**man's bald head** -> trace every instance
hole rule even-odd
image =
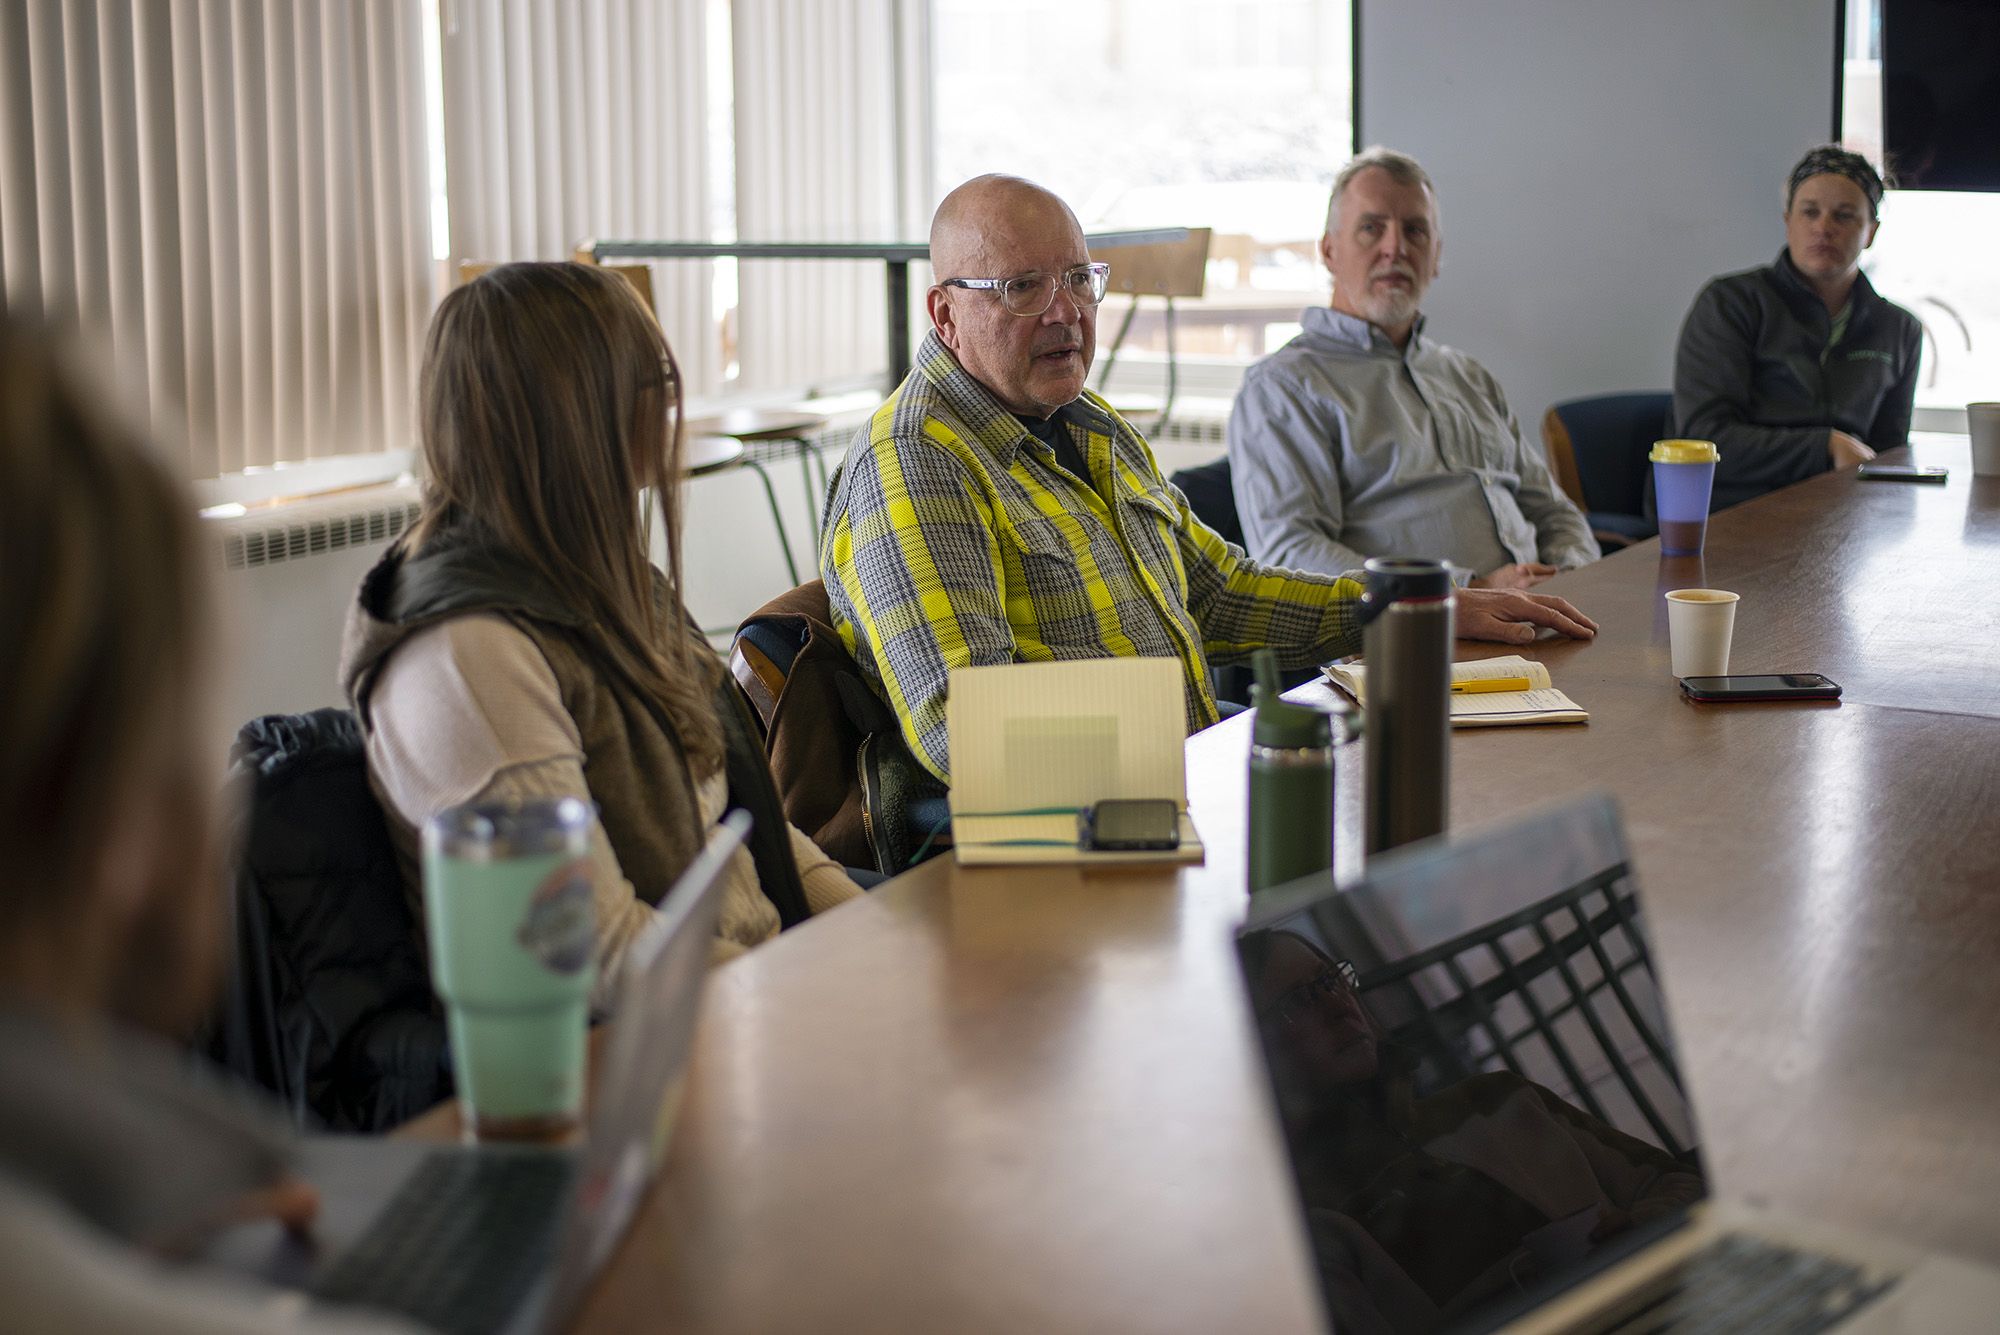
[[[979,277],[1002,276],[987,270],[997,250],[1004,255],[1015,232],[1056,226],[1057,219],[1073,233],[1081,250],[1082,231],[1069,207],[1051,191],[1023,178],[1001,174],[990,174],[972,178],[951,191],[938,206],[931,225],[930,242],[932,271],[940,277]]]
[[[995,174],[973,178],[950,192],[938,207],[931,226],[931,262],[936,281],[928,296],[928,309],[938,336],[962,366],[1013,413],[1045,418],[1081,394],[1094,353],[1095,305],[1081,305],[1065,291],[1057,293],[1039,317],[1009,313],[994,290],[950,286],[950,279],[1005,279],[1032,275],[1061,276],[1090,260],[1079,223],[1067,205],[1052,192],[1021,178]]]

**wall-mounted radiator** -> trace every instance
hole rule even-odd
[[[392,540],[408,528],[417,514],[418,487],[411,481],[250,509],[246,513],[205,517],[203,531],[221,565],[221,600],[230,650],[225,689],[232,727],[260,714],[300,712],[325,705],[344,704],[335,674],[343,616],[361,578]]]

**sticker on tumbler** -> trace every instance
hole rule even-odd
[[[589,863],[580,858],[555,868],[535,891],[515,937],[520,945],[549,969],[560,974],[572,974],[586,967],[591,961],[594,946]]]

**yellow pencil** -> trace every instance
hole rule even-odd
[[[1454,681],[1450,688],[1452,693],[1464,694],[1527,691],[1532,688],[1532,682],[1527,677],[1503,677]]]

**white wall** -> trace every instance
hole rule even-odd
[[[1526,435],[1537,438],[1539,417],[1550,402],[1591,393],[1669,388],[1678,327],[1700,285],[1712,275],[1768,262],[1784,244],[1780,215],[1785,174],[1805,149],[1828,138],[1832,119],[1835,0],[1354,0],[1360,12],[1358,145],[1382,143],[1417,155],[1438,183],[1442,211],[1443,269],[1425,304],[1429,334],[1478,358],[1500,378]]]

